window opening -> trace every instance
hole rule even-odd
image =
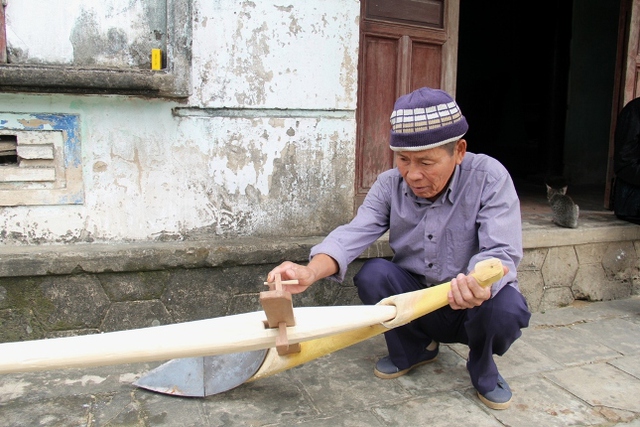
[[[0,165],[18,165],[19,161],[17,153],[17,135],[0,135]]]

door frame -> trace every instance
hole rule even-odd
[[[613,187],[615,179],[615,173],[613,165],[614,153],[614,138],[618,115],[623,107],[630,101],[640,96],[640,81],[638,77],[640,73],[640,0],[622,0],[620,6],[616,60],[616,70],[614,82],[608,152],[604,204],[605,209],[613,209]]]

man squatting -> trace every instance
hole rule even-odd
[[[380,174],[351,222],[338,227],[310,251],[310,262],[306,266],[286,261],[269,272],[267,280],[272,282],[278,272],[283,279],[297,279],[300,284],[286,287],[292,293],[302,292],[316,281],[325,278],[343,281],[348,265],[383,234],[389,231],[389,244],[394,254],[391,260],[376,258],[366,261],[353,279],[363,304],[375,304],[389,296],[421,289],[451,280],[451,290],[448,296],[449,305],[384,334],[389,354],[377,361],[373,374],[384,379],[396,378],[416,367],[436,360],[440,343],[461,343],[469,346],[467,369],[480,401],[493,409],[506,409],[512,400],[512,391],[498,371],[492,355],[503,355],[528,325],[531,314],[519,289],[516,271],[523,254],[519,200],[509,173],[503,165],[489,156],[467,152],[467,142],[463,138],[469,127],[457,104],[446,92],[425,87],[398,98],[391,116],[390,148],[395,152],[396,167]],[[482,288],[470,274],[476,262],[492,257],[500,259],[505,269],[505,277],[488,288]]]

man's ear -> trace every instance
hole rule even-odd
[[[455,147],[454,154],[455,161],[457,165],[461,164],[462,161],[466,153],[467,145],[467,143],[465,139],[462,139],[458,140]]]

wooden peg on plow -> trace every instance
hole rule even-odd
[[[275,274],[275,282],[265,283],[271,289],[260,293],[260,301],[267,318],[265,322],[265,327],[274,328],[278,328],[278,335],[276,339],[276,350],[280,356],[288,354],[300,352],[301,348],[299,343],[289,345],[286,328],[289,326],[295,326],[295,320],[291,293],[283,289],[283,284],[298,284],[297,280],[282,282],[280,274]]]

